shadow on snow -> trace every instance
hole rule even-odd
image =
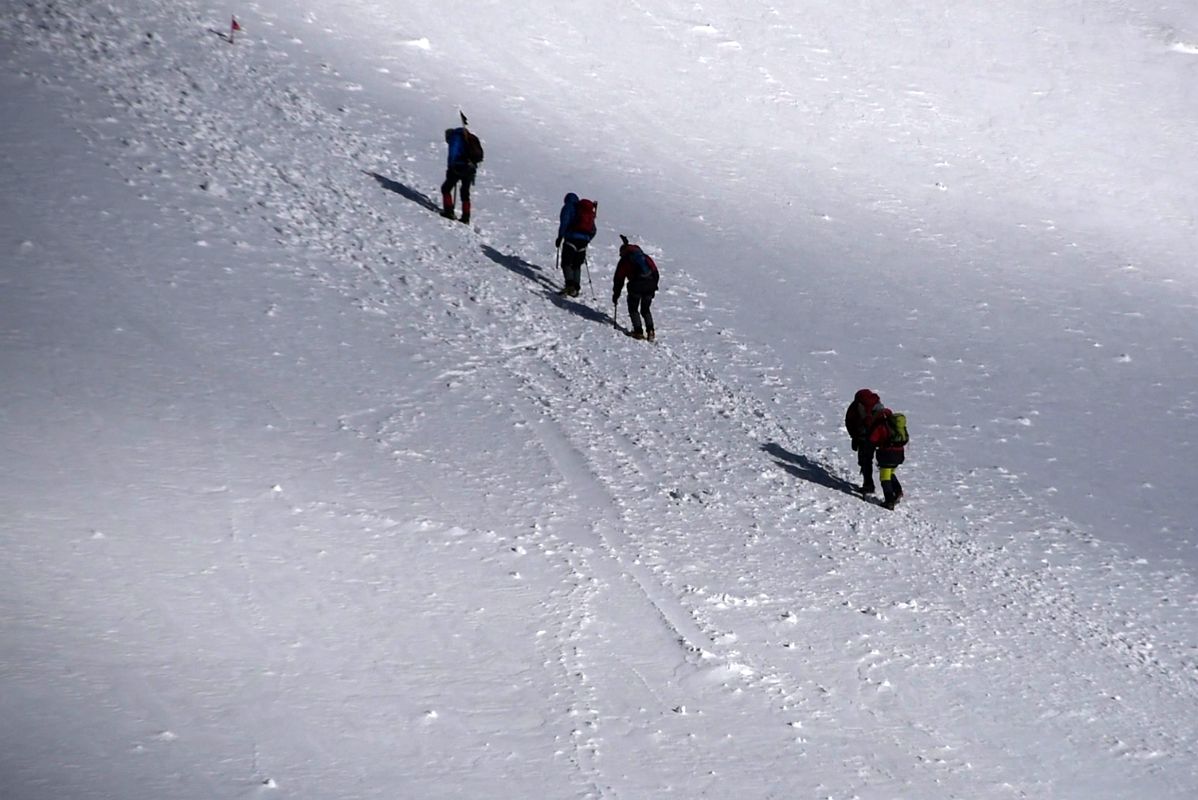
[[[835,475],[824,465],[814,461],[803,455],[790,452],[777,443],[772,442],[762,445],[762,449],[774,457],[778,465],[793,475],[803,480],[856,496],[855,485]]]
[[[482,251],[489,259],[518,275],[536,283],[542,288],[544,296],[556,306],[590,321],[605,324],[612,324],[614,320],[613,316],[603,311],[592,308],[584,303],[560,295],[556,284],[546,276],[541,268],[516,256],[504,254],[489,245],[483,244]],[[371,177],[386,190],[393,192],[435,213],[440,213],[440,207],[432,198],[420,191],[378,173],[368,170],[361,170],[367,175]]]
[[[376,180],[383,188],[396,193],[409,200],[435,213],[440,213],[441,209],[435,201],[427,195],[404,184],[369,170],[363,170],[363,172]]]
[[[487,244],[483,244],[481,250],[491,260],[516,274],[540,284],[544,287],[551,290],[556,287],[551,280],[544,275],[540,267],[524,260],[517,256],[504,254]]]
[[[483,244],[482,251],[490,260],[511,271],[538,284],[543,290],[543,295],[558,307],[589,321],[605,324],[611,324],[613,320],[610,314],[590,307],[584,303],[561,295],[556,284],[545,275],[541,267],[528,262],[517,256],[504,254],[489,245]]]

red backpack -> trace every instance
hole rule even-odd
[[[588,199],[580,199],[575,203],[573,220],[570,227],[571,231],[585,234],[588,240],[594,236],[596,232],[597,203]]]
[[[481,163],[484,159],[484,150],[478,137],[467,129],[463,128],[464,138],[464,150],[467,157],[470,161],[476,164]]]

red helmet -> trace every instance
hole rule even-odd
[[[854,397],[855,402],[860,402],[867,411],[872,410],[880,401],[879,396],[871,390],[867,388],[862,388],[857,391]]]

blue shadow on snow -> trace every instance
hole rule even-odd
[[[856,496],[855,485],[835,475],[824,465],[814,461],[805,456],[788,451],[779,444],[771,442],[763,445],[761,449],[774,456],[778,465],[791,474],[803,480]]]
[[[561,295],[556,284],[546,276],[540,267],[530,263],[517,256],[503,254],[489,245],[483,244],[481,250],[491,260],[516,274],[535,282],[543,289],[542,294],[556,306],[589,321],[605,324],[612,324],[613,320],[610,314],[594,309],[582,302]]]
[[[407,199],[429,210],[439,214],[441,209],[435,201],[427,195],[402,183],[368,170],[363,170],[363,172],[376,180],[383,188],[396,193]]]

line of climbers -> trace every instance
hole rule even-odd
[[[613,279],[613,306],[618,307],[619,298],[627,282],[627,302],[633,338],[655,340],[656,335],[651,305],[659,286],[660,278],[656,262],[638,246],[622,235],[619,256]],[[448,147],[446,178],[441,186],[442,216],[469,224],[472,210],[470,190],[476,178],[478,165],[484,160],[484,150],[478,137],[468,129],[466,116],[460,113],[462,126],[445,130],[445,141]],[[559,294],[570,297],[579,296],[582,269],[587,262],[587,249],[596,234],[597,203],[571,192],[565,195],[559,219],[555,248],[565,284]],[[462,210],[460,218],[456,216],[456,189],[461,186]]]
[[[857,392],[845,415],[845,424],[863,479],[862,485],[854,488],[864,496],[874,494],[873,463],[876,458],[883,494],[882,506],[893,510],[904,494],[895,470],[904,462],[908,437],[905,415],[886,408],[876,393],[864,387]],[[614,273],[612,301],[615,308],[627,282],[627,305],[634,338],[655,340],[655,326],[650,306],[659,287],[659,273],[654,260],[639,247],[620,234],[619,260]],[[564,198],[555,243],[564,283],[560,296],[576,297],[580,294],[582,269],[587,262],[587,250],[597,231],[597,203],[569,191]],[[446,179],[442,186],[442,217],[455,219],[455,187],[460,184],[462,196],[462,222],[469,223],[471,210],[470,189],[485,154],[477,136],[467,129],[467,118],[461,113],[462,127],[445,130],[448,156]]]

